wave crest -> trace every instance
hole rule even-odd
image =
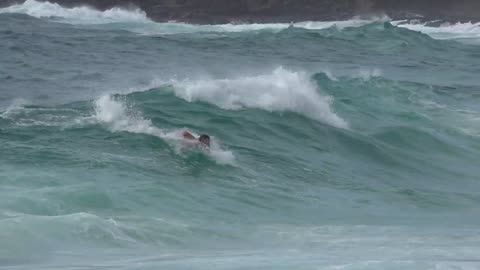
[[[176,96],[190,102],[199,101],[207,102],[228,110],[236,110],[244,108],[251,108],[262,109],[268,111],[277,111],[281,112],[288,111],[299,113],[321,122],[340,128],[348,128],[348,123],[333,112],[331,108],[332,98],[328,96],[322,95],[318,92],[317,88],[307,75],[301,72],[295,72],[279,67],[274,70],[271,74],[268,74],[230,79],[211,79],[190,81],[192,80],[176,81],[172,82]]]
[[[411,30],[420,32],[426,34],[435,39],[446,40],[454,39],[457,40],[462,40],[466,42],[470,42],[476,44],[480,42],[480,23],[473,23],[469,22],[465,23],[461,23],[461,22],[453,24],[448,23],[444,23],[439,26],[429,26],[429,23],[406,23],[403,21],[392,22],[393,25]]]
[[[40,2],[33,0],[28,0],[21,4],[17,4],[0,9],[0,13],[17,13],[26,14],[33,17],[42,18],[58,18],[62,21],[77,24],[96,24],[120,22],[151,22],[151,20],[147,18],[146,13],[140,9],[135,9],[129,10],[121,8],[115,7],[104,11],[100,11],[89,7],[84,6],[69,8],[63,7],[56,3],[46,2]]]

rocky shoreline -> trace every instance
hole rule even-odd
[[[178,21],[203,24],[214,24],[232,22],[264,23],[271,22],[325,21],[350,19],[355,16],[371,16],[386,15],[393,19],[418,19],[426,21],[439,20],[453,22],[480,21],[480,1],[474,0],[425,0],[409,1],[387,0],[49,0],[67,7],[82,5],[88,5],[103,10],[118,6],[123,7],[138,7],[145,11],[151,19],[159,22],[170,21]],[[21,0],[0,0],[0,5],[4,6],[24,1]]]

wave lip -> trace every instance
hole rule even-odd
[[[427,23],[404,23],[404,21],[396,21],[392,23],[393,25],[411,30],[420,32],[426,34],[435,39],[446,40],[452,39],[469,40],[475,40],[480,42],[480,23],[473,23],[469,22],[465,23],[457,23],[453,24],[447,23],[441,24],[439,27],[429,26],[427,21]]]
[[[145,12],[139,9],[129,10],[121,8],[115,7],[104,11],[100,11],[89,7],[84,6],[69,8],[63,7],[56,3],[46,2],[41,2],[33,0],[27,0],[21,4],[17,4],[0,9],[0,13],[17,13],[26,14],[33,17],[40,18],[56,18],[63,22],[78,24],[100,24],[120,22],[141,23],[153,22],[147,17]]]
[[[301,72],[294,72],[287,70],[282,67],[278,67],[270,74],[266,74],[247,77],[242,77],[231,79],[211,79],[191,81],[190,80],[178,81],[173,81],[175,95],[189,102],[202,101],[216,105],[221,108],[229,110],[238,110],[244,108],[252,108],[265,110],[282,112],[289,111],[298,113],[306,116],[318,121],[340,128],[348,128],[348,123],[332,111],[331,106],[333,100],[330,96],[321,95],[314,84],[306,74]]]

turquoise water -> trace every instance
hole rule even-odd
[[[294,24],[264,24],[203,26],[174,23],[153,23],[140,11],[112,10],[101,12],[86,8],[67,9],[33,1],[0,10],[0,269],[478,269],[480,265],[479,209],[480,197],[480,79],[479,26],[472,24],[443,25],[437,28],[380,18],[369,20],[354,19],[342,22],[309,22]],[[187,147],[181,139],[182,130],[210,134],[214,140],[210,152]]]

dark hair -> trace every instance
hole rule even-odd
[[[210,139],[209,135],[204,134],[200,136],[199,139],[200,140],[206,139],[210,140]]]
[[[209,136],[204,134],[205,135],[201,135],[199,138],[199,141],[207,146],[210,146],[210,138]]]

